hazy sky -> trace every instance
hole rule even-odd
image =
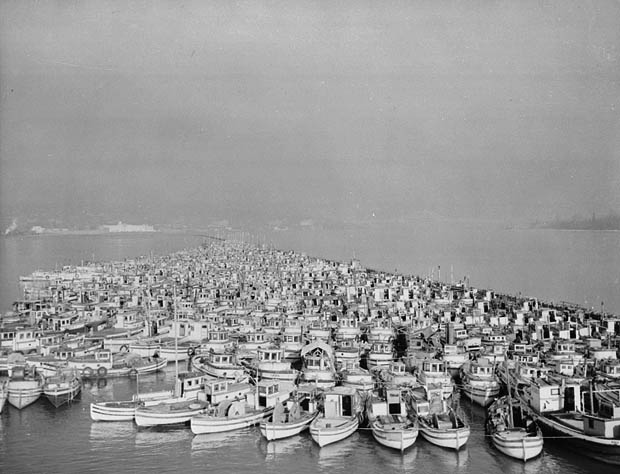
[[[0,2],[0,223],[5,227],[14,219],[53,218],[74,222],[93,214],[106,221],[204,224],[224,217],[233,222],[316,219],[366,219],[370,216],[413,216],[428,212],[450,217],[527,220],[620,211],[620,3],[616,1],[482,1],[284,1],[280,2],[184,1],[4,1]]]

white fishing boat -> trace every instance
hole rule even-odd
[[[369,370],[386,367],[394,360],[393,344],[391,340],[388,341],[372,343],[367,356],[367,363]]]
[[[16,365],[12,369],[7,388],[7,401],[16,408],[21,409],[37,401],[43,392],[43,388],[45,381],[44,377],[36,371],[35,367]]]
[[[98,402],[90,404],[90,416],[93,421],[134,421],[135,411],[137,407],[142,405],[146,406],[159,403],[164,400],[169,399],[173,396],[173,390],[165,390],[163,391],[155,392],[138,395],[134,395],[132,400],[106,401]]]
[[[361,401],[358,393],[355,389],[348,387],[334,387],[325,392],[324,397],[324,406],[323,413],[313,420],[310,425],[310,433],[313,440],[321,447],[340,441],[352,435],[359,428],[359,415],[362,411]]]
[[[219,352],[213,351],[203,355],[198,355],[192,358],[191,364],[193,369],[217,378],[226,378],[236,380],[240,379],[245,375],[244,367],[236,362],[235,354],[231,352]]]
[[[82,384],[81,379],[75,370],[64,370],[60,369],[58,373],[45,379],[45,383],[43,387],[43,395],[57,408],[64,404],[70,403],[79,396],[82,388]]]
[[[290,399],[276,404],[273,414],[268,419],[263,419],[260,423],[260,430],[262,435],[268,440],[277,440],[297,435],[308,429],[311,422],[318,416],[319,412],[318,404],[319,400],[319,391],[314,385],[298,387],[297,391]]]
[[[418,427],[416,417],[410,415],[401,389],[397,388],[393,388],[385,390],[385,396],[374,396],[368,399],[367,412],[367,416],[372,432],[373,436],[377,442],[387,447],[403,451],[414,444],[418,436]]]
[[[271,347],[267,348],[262,348],[257,350],[257,358],[251,362],[247,364],[248,369],[254,373],[256,377],[265,380],[274,380],[295,381],[299,375],[299,371],[293,368],[290,363],[284,360],[284,349]]]
[[[288,384],[288,390],[275,381],[259,381],[255,390],[245,394],[245,399],[230,399],[222,402],[206,411],[191,418],[190,423],[191,431],[195,434],[219,433],[241,429],[259,424],[262,419],[272,414],[277,403],[282,401],[289,397],[293,386]]]
[[[206,376],[200,373],[185,372],[178,375],[176,379],[174,389],[149,392],[139,392],[133,395],[132,399],[128,400],[111,400],[94,402],[90,404],[90,415],[92,420],[97,421],[133,421],[136,408],[143,406],[155,405],[167,400],[182,399],[193,400],[197,398],[199,392],[203,390]]]
[[[417,375],[419,383],[427,389],[427,391],[434,391],[435,388],[440,387],[442,396],[445,400],[451,397],[454,391],[455,385],[450,374],[448,372],[443,361],[438,359],[426,359],[422,361],[420,370],[419,370]]]
[[[166,399],[156,404],[150,405],[138,406],[135,410],[134,420],[137,426],[142,427],[151,427],[155,426],[183,424],[188,422],[191,418],[210,406],[208,402],[198,399]]]
[[[487,415],[486,428],[493,445],[502,453],[525,462],[540,455],[543,449],[543,438],[540,430],[531,418],[523,415],[523,411],[519,406],[519,401],[513,399],[509,396],[505,396],[496,400],[489,406]]]
[[[499,379],[495,372],[495,365],[482,356],[477,360],[473,360],[466,363],[460,368],[460,377],[461,381],[460,386],[461,392],[468,398],[475,403],[483,407],[488,406],[499,394],[501,388]]]
[[[386,367],[382,367],[375,369],[375,375],[382,385],[386,387],[415,387],[418,383],[418,379],[412,372],[408,371],[405,363],[401,361],[393,361]]]
[[[532,380],[524,395],[527,401],[527,410],[541,428],[545,435],[562,437],[565,444],[583,455],[608,464],[620,465],[620,387],[603,384],[595,384],[591,381],[588,389],[581,381],[562,378],[558,380],[550,380],[538,379]]]
[[[418,417],[419,431],[423,438],[431,443],[441,447],[458,450],[465,445],[468,440],[470,433],[470,427],[464,420],[447,402],[443,397],[441,388],[438,387],[429,391],[421,387],[410,391],[412,398],[412,404],[415,408]]]
[[[303,347],[301,351],[302,363],[301,376],[301,380],[307,383],[313,383],[322,388],[328,388],[336,385],[336,377],[333,348],[327,344],[321,341],[315,341]]]
[[[338,374],[340,379],[341,385],[347,387],[351,387],[359,390],[366,391],[373,390],[375,387],[375,379],[369,371],[360,367],[358,358],[354,360],[349,360],[344,362],[341,369]]]

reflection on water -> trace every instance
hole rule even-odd
[[[453,450],[436,446],[428,442],[419,436],[414,446],[418,447],[418,458],[425,459],[427,463],[430,460],[432,464],[425,466],[432,470],[437,470],[437,472],[451,472],[465,468],[468,464],[469,460],[469,443],[467,444],[458,451]]]
[[[347,458],[353,456],[359,448],[360,434],[356,432],[344,440],[323,447],[319,447],[315,442],[312,443],[311,456],[318,458],[317,463],[322,469],[340,469],[346,466]]]
[[[272,441],[267,441],[262,435],[258,445],[259,449],[264,455],[266,461],[273,461],[284,456],[288,457],[295,454],[296,451],[307,450],[310,444],[315,442],[308,436],[299,435],[288,438]]]
[[[151,428],[137,430],[135,436],[135,447],[156,447],[165,444],[169,446],[176,443],[189,443],[191,438],[193,435],[187,426],[181,426],[183,427],[165,428],[159,427],[155,429]]]
[[[191,442],[192,454],[204,451],[218,450],[224,448],[231,448],[245,442],[249,439],[254,439],[257,434],[255,430],[251,428],[220,433],[193,435]]]
[[[415,444],[403,452],[383,446],[376,442],[374,442],[373,456],[376,456],[378,460],[380,460],[381,464],[390,470],[394,470],[398,472],[410,467],[414,466],[418,457],[418,446]]]
[[[135,424],[131,421],[121,421],[117,422],[92,422],[90,429],[90,438],[91,442],[102,442],[107,443],[114,442],[120,439],[126,439],[133,436],[137,430]]]

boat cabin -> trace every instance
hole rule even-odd
[[[278,382],[264,380],[259,382],[256,388],[256,390],[247,394],[247,403],[257,409],[273,407],[279,402],[289,398],[290,392],[284,394],[280,389]]]
[[[176,396],[190,399],[198,396],[198,393],[203,391],[204,387],[204,381],[206,378],[203,373],[193,372],[185,372],[179,374],[175,383],[175,392]]]
[[[204,395],[200,397],[212,405],[217,405],[225,400],[244,399],[251,389],[251,385],[247,383],[235,383],[225,379],[218,379],[214,380],[205,380],[204,385]]]
[[[376,417],[377,416],[398,415],[407,416],[407,407],[404,398],[400,389],[391,388],[386,390],[385,395],[385,399],[381,399],[373,397],[371,404],[372,416]]]
[[[620,381],[620,361],[616,360],[610,360],[603,363],[600,367],[599,374],[604,377],[617,381]]]
[[[446,372],[444,362],[440,360],[434,359],[423,360],[422,367],[422,371],[426,374],[430,375],[431,374],[443,374]]]
[[[277,348],[270,349],[266,348],[262,348],[257,350],[258,360],[261,362],[282,362],[284,358],[284,350]]]
[[[486,361],[477,361],[479,362],[471,363],[469,371],[470,375],[481,378],[493,378],[495,371],[495,367],[491,364]]]
[[[539,413],[561,411],[559,410],[583,412],[582,388],[579,383],[564,379],[564,383],[558,383],[554,381],[549,381],[545,379],[537,378],[530,381],[530,404],[535,411]]]
[[[354,388],[344,387],[336,387],[324,393],[324,418],[332,418],[351,417],[356,414],[360,404],[358,392]]]

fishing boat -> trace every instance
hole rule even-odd
[[[316,386],[312,385],[299,387],[290,399],[276,404],[273,414],[268,418],[260,421],[260,430],[262,435],[268,440],[277,440],[297,435],[308,429],[310,424],[319,415],[319,401],[320,393]]]
[[[359,428],[359,416],[362,411],[361,400],[359,394],[355,389],[348,387],[333,387],[324,393],[324,404],[323,413],[313,420],[310,425],[310,433],[313,440],[321,447],[340,441],[352,435]]]
[[[315,341],[303,347],[301,351],[302,364],[301,373],[301,380],[308,383],[313,383],[322,388],[328,388],[336,385],[336,377],[333,348],[327,344],[321,341]]]
[[[393,344],[391,338],[389,341],[372,343],[367,356],[367,363],[369,370],[387,367],[394,359]]]
[[[166,399],[156,404],[139,406],[135,409],[134,420],[138,427],[151,427],[155,426],[183,424],[188,422],[192,417],[197,415],[203,410],[209,407],[209,403],[199,399]]]
[[[64,404],[70,403],[79,396],[82,386],[81,378],[75,370],[59,370],[57,374],[46,378],[43,388],[43,395],[57,408]]]
[[[415,417],[410,417],[409,411],[402,390],[398,388],[390,388],[385,390],[384,396],[374,396],[369,398],[367,402],[367,416],[372,432],[374,439],[380,444],[387,447],[403,451],[414,444],[418,435],[418,425]]]
[[[404,362],[400,361],[392,361],[387,367],[383,367],[378,370],[375,370],[376,377],[385,387],[393,387],[406,386],[413,387],[418,384],[418,379],[412,372],[408,371]]]
[[[610,386],[590,380],[587,387],[581,381],[564,378],[557,379],[551,378],[546,379],[533,379],[524,394],[527,410],[541,428],[545,436],[562,437],[564,442],[583,455],[609,464],[620,465],[620,388]]]
[[[169,390],[147,393],[139,395],[135,394],[131,400],[105,401],[93,403],[90,404],[90,416],[93,421],[134,421],[136,407],[143,405],[145,406],[157,404],[164,400],[169,399],[173,396],[173,391]]]
[[[216,378],[225,378],[237,380],[243,377],[244,373],[244,367],[236,362],[235,354],[231,352],[220,352],[212,351],[204,355],[199,355],[194,357],[191,362],[193,369],[197,371],[202,372]]]
[[[441,387],[429,390],[424,390],[420,387],[410,391],[418,418],[419,427],[419,431],[423,438],[431,443],[441,447],[458,450],[465,445],[468,440],[470,433],[470,427],[464,420],[452,407],[448,405],[447,400],[443,399]]]
[[[450,399],[454,391],[455,385],[442,360],[436,359],[424,359],[422,363],[417,375],[419,384],[423,386],[429,391],[434,391],[434,387],[441,387],[441,391],[443,399]]]
[[[482,357],[477,360],[473,360],[466,363],[460,368],[460,388],[462,393],[473,402],[483,407],[488,406],[499,394],[501,388],[499,379],[495,373],[495,365],[491,363],[488,359]]]
[[[366,369],[361,368],[359,364],[359,359],[353,360],[345,360],[338,374],[340,379],[341,385],[347,387],[351,387],[359,390],[366,391],[373,390],[375,386],[375,380],[372,374]]]
[[[21,409],[37,401],[43,392],[43,388],[45,381],[44,377],[36,371],[34,367],[29,366],[15,365],[12,369],[7,388],[7,399],[10,404],[19,409]]]
[[[259,381],[253,391],[245,393],[245,398],[237,397],[228,399],[195,416],[190,419],[190,429],[195,434],[201,434],[218,433],[232,431],[256,425],[264,418],[272,414],[277,403],[282,401],[289,397],[293,388],[292,384],[286,384],[281,388],[279,382],[273,381]],[[288,390],[284,387],[288,385]]]
[[[525,461],[537,457],[543,450],[543,440],[542,433],[531,417],[525,416],[519,402],[510,396],[504,396],[494,401],[488,408],[486,426],[487,433],[490,435],[492,444],[501,452],[511,457]]]
[[[290,363],[284,360],[284,349],[271,347],[265,348],[257,349],[257,357],[251,361],[244,364],[247,369],[254,374],[255,378],[259,378],[265,380],[276,380],[295,381],[299,375],[299,371],[293,368]]]
[[[139,406],[146,406],[155,405],[167,400],[182,399],[193,400],[197,398],[200,391],[204,389],[205,375],[200,373],[184,372],[177,376],[175,382],[175,387],[171,390],[163,390],[143,393],[139,392],[133,395],[132,399],[128,400],[113,400],[94,402],[90,404],[90,415],[92,420],[97,421],[134,421],[135,411]]]

